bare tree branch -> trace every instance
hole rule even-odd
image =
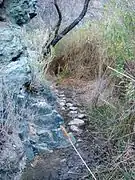
[[[54,47],[63,37],[64,36],[70,31],[83,19],[86,14],[90,0],[85,0],[83,9],[81,13],[78,17],[79,18],[77,18],[68,26],[58,35],[57,34],[57,38],[56,36],[51,42],[51,45]]]
[[[78,17],[68,26],[60,33],[58,34],[59,29],[61,24],[62,18],[61,12],[58,6],[57,1],[58,0],[54,0],[54,4],[57,10],[59,17],[59,18],[58,22],[56,26],[55,35],[52,41],[47,44],[49,45],[46,45],[46,49],[47,50],[43,49],[44,54],[43,52],[43,56],[46,56],[49,51],[50,53],[50,49],[51,45],[53,48],[63,37],[77,25],[78,25],[78,24],[84,17],[85,16],[88,9],[88,6],[90,2],[90,0],[85,0],[83,9],[82,10],[82,11]]]
[[[55,28],[55,36],[54,36],[55,38],[58,34],[61,24],[62,20],[62,16],[61,12],[57,3],[57,0],[54,0],[54,4],[57,11],[58,15],[59,18]]]
[[[58,5],[57,0],[53,0],[55,1],[53,3],[56,9],[58,16],[58,21],[54,28],[53,27],[52,32],[49,33],[48,39],[42,48],[43,57],[44,56],[45,56],[50,52],[51,40],[52,42],[51,38],[53,34],[53,39],[57,37],[61,24],[62,20],[62,14]]]

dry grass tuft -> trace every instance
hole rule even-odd
[[[52,75],[56,75],[63,78],[63,77],[70,76],[79,79],[85,79],[92,80],[96,78],[97,76],[101,77],[104,73],[107,66],[113,67],[122,72],[124,65],[125,61],[130,60],[128,61],[134,60],[135,53],[134,48],[135,50],[134,39],[134,26],[135,20],[134,11],[132,8],[133,2],[132,0],[129,4],[126,0],[117,2],[115,1],[110,1],[105,7],[104,11],[104,15],[101,22],[97,20],[86,23],[83,27],[75,29],[63,38],[55,47],[53,56],[52,60],[49,64],[48,72]]]
[[[98,75],[103,73],[103,67],[105,68],[104,60],[105,62],[106,60],[106,56],[104,51],[101,47],[102,41],[98,32],[97,31],[98,35],[96,33],[96,28],[93,24],[93,28],[92,26],[90,30],[89,27],[85,27],[81,29],[78,29],[74,31],[69,33],[68,36],[64,37],[62,41],[56,46],[55,50],[55,54],[53,59],[51,63],[50,64],[48,71],[51,75],[69,75],[72,77],[79,79],[87,79],[91,80],[95,79]]]

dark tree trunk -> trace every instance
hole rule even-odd
[[[83,9],[79,16],[68,26],[60,33],[57,32],[59,31],[62,20],[62,17],[61,12],[58,6],[57,1],[58,0],[54,0],[54,4],[56,8],[59,18],[58,22],[55,29],[55,34],[53,40],[46,44],[43,48],[43,56],[45,57],[50,51],[51,46],[54,47],[60,40],[78,24],[84,17],[85,16],[88,9],[88,6],[90,2],[90,0],[85,0]]]

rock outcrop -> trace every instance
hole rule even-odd
[[[52,94],[49,88],[46,84],[40,84],[36,86],[32,81],[32,74],[31,69],[29,65],[31,61],[31,57],[28,52],[28,47],[26,47],[23,35],[22,36],[21,26],[24,24],[29,22],[36,14],[36,0],[5,0],[0,2],[0,95],[1,93],[0,100],[0,180],[7,180],[9,179],[14,180],[20,180],[21,172],[24,167],[26,162],[26,157],[29,161],[33,160],[34,156],[40,153],[52,150],[55,148],[66,147],[68,144],[61,131],[60,126],[63,122],[62,118],[55,109],[55,106],[51,106],[55,103],[55,98]]]
[[[26,157],[25,157],[22,143],[17,134],[14,132],[9,135],[4,134],[4,132],[0,131],[0,179],[3,180],[19,180],[21,177],[21,173],[25,166],[26,161]],[[3,135],[4,137],[1,136]]]
[[[35,0],[26,1],[24,0],[3,0],[0,2],[1,8],[2,13],[3,11],[4,17],[5,17],[13,23],[15,23],[19,25],[22,25],[29,22],[32,18],[36,16],[36,5],[37,1]]]
[[[38,10],[38,14],[36,18],[34,19],[33,19],[35,26],[41,26],[42,23],[45,24],[50,30],[50,27],[54,27],[55,26],[58,19],[58,17],[57,12],[53,3],[53,0],[38,0],[38,5],[39,9]],[[62,22],[61,26],[62,30],[64,28],[72,22],[73,22],[75,18],[77,18],[82,10],[84,4],[84,0],[61,0],[63,1],[58,1],[59,6],[62,13]],[[82,24],[85,22],[86,22],[91,19],[100,19],[102,18],[103,8],[104,4],[109,0],[91,0],[91,2],[89,5],[88,11],[86,15],[82,21],[79,23]],[[42,21],[41,20],[42,18]]]

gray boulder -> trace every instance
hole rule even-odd
[[[24,154],[22,143],[19,137],[18,138],[18,134],[14,133],[14,132],[9,136],[5,134],[3,133],[5,132],[0,131],[1,136],[0,137],[0,179],[3,180],[19,180],[21,177],[22,170],[24,169],[26,161],[26,158]],[[4,136],[4,137],[2,136],[3,134]]]
[[[24,46],[20,36],[19,35],[20,30],[19,28],[11,27],[4,25],[0,30],[0,37],[1,41],[0,46],[0,78],[1,82],[3,82],[5,87],[8,91],[9,88],[11,92],[12,89],[12,92],[19,93],[19,92],[23,85],[31,80],[30,72],[30,68],[28,65],[28,58],[26,50],[26,47]]]
[[[14,23],[19,24],[17,25],[22,25],[29,22],[31,19],[35,17],[37,13],[36,12],[36,5],[37,1],[35,0],[29,0],[31,1],[25,0],[6,0],[4,1],[6,9],[6,13],[10,20]]]
[[[6,65],[13,61],[17,61],[22,56],[20,55],[24,55],[25,48],[21,41],[21,39],[19,35],[20,33],[20,28],[9,26],[5,23],[2,23],[0,29],[0,43],[1,41],[0,46],[0,65]]]
[[[21,140],[19,136],[19,132],[21,131],[22,119],[25,122],[24,117],[20,111],[18,102],[19,103],[25,96],[24,92],[22,93],[23,88],[25,84],[31,81],[30,69],[28,63],[29,57],[25,46],[22,39],[21,30],[16,24],[12,24],[9,20],[11,19],[13,23],[19,21],[25,23],[30,20],[30,13],[34,12],[33,7],[33,1],[26,1],[24,2],[29,4],[29,7],[24,8],[22,5],[21,9],[19,5],[25,1],[5,0],[0,2],[0,180],[19,180],[21,176],[22,170],[24,169],[26,161],[26,157],[27,153],[24,147],[25,145]],[[19,8],[22,13],[18,14],[18,20],[17,17],[17,8]],[[24,129],[29,129],[26,122]],[[21,14],[23,18],[24,13],[25,15],[25,20],[21,19]],[[12,131],[8,133],[10,128]],[[6,20],[8,22],[2,22]]]
[[[55,148],[65,147],[69,145],[62,132],[59,125],[63,124],[63,119],[58,113],[55,109],[55,98],[47,85],[39,83],[37,86],[33,80],[33,76],[29,64],[32,60],[30,56],[26,47],[23,40],[23,36],[21,32],[21,28],[20,26],[30,21],[36,14],[36,0],[4,0],[4,4],[1,0],[0,11],[0,16],[5,17],[6,22],[0,21],[0,129],[2,124],[4,128],[7,126],[12,129],[12,133],[8,135],[9,141],[7,141],[7,137],[5,134],[6,140],[0,151],[0,180],[7,180],[9,179],[14,180],[19,180],[22,170],[25,166],[26,156],[28,161],[32,161],[35,156],[36,155],[47,151],[51,151]],[[37,59],[36,55],[34,59]]]
[[[3,0],[0,0],[0,6],[3,2]]]

